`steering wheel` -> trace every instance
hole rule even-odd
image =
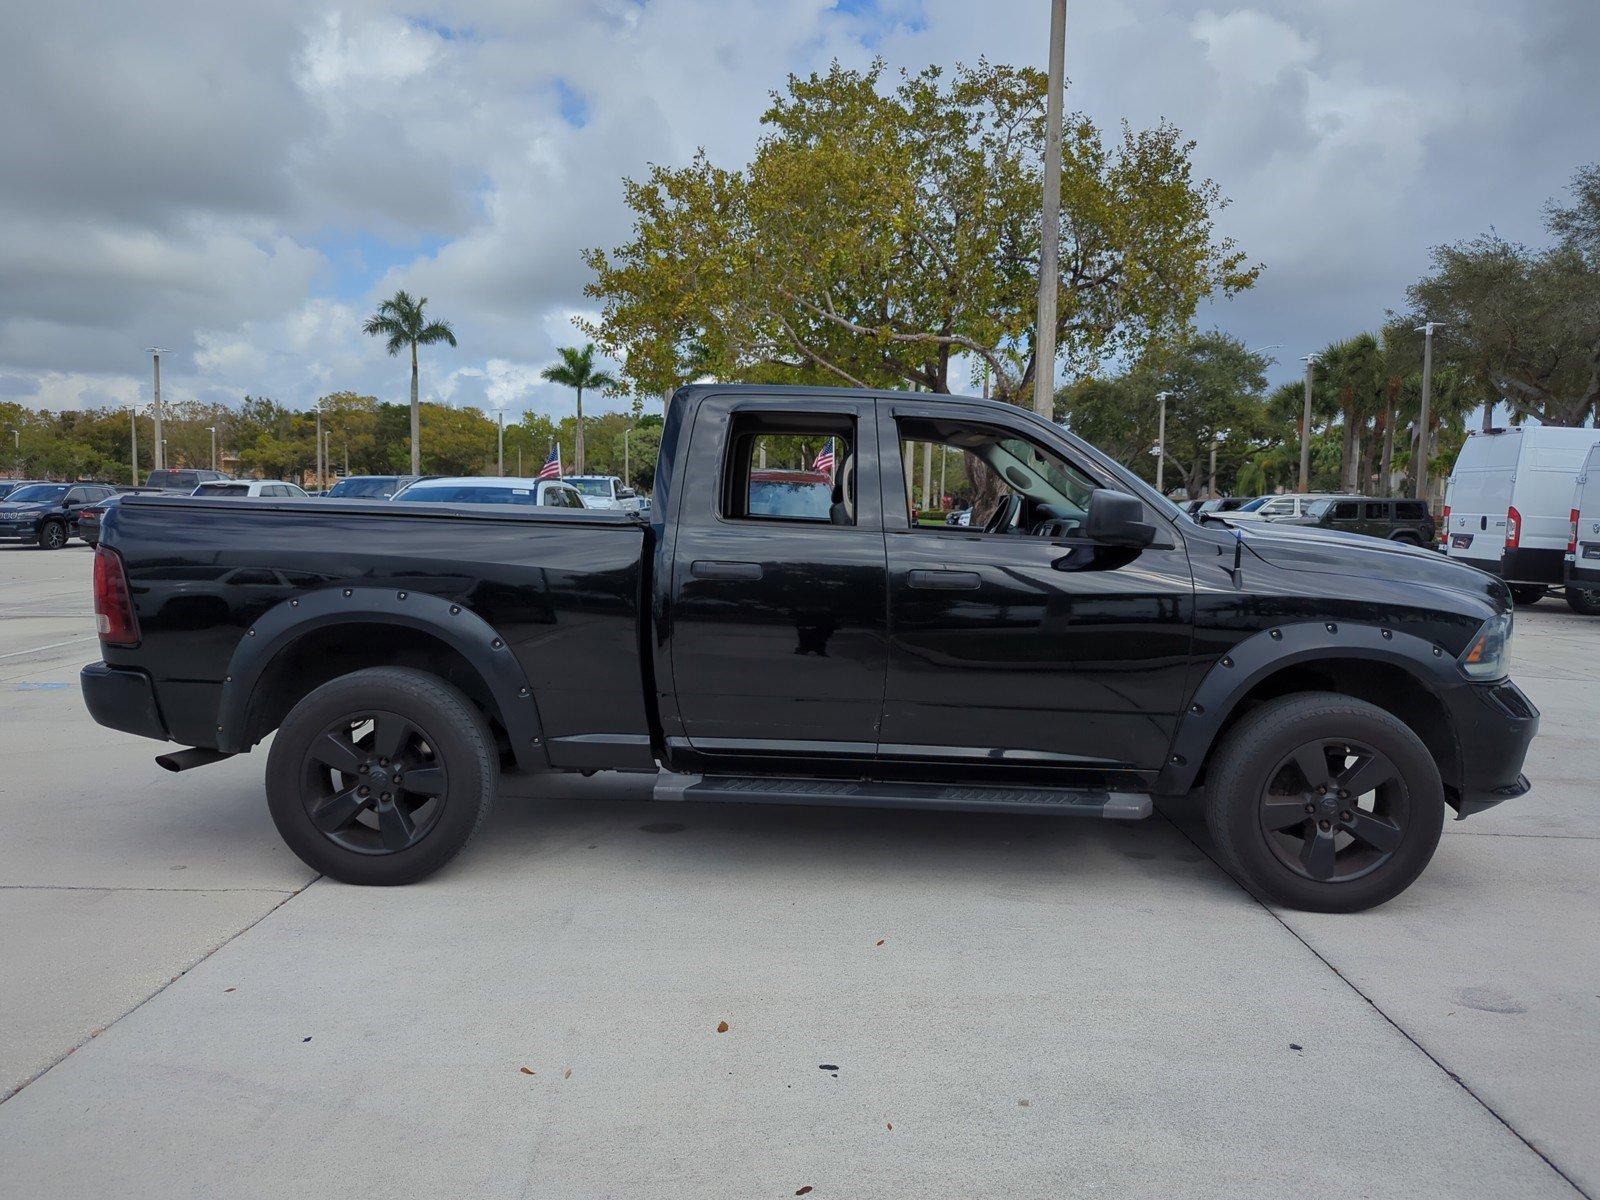
[[[998,504],[995,511],[983,527],[983,533],[990,534],[1005,532],[1014,524],[1022,505],[1021,497],[1013,493],[1003,496]]]

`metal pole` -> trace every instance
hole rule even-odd
[[[624,469],[623,482],[624,486],[630,486],[631,472],[631,462],[630,439],[633,426],[629,426],[624,432]]]
[[[217,469],[218,464],[217,445],[217,434],[216,425],[210,426],[211,440],[211,468],[214,473]]]
[[[1213,441],[1210,448],[1209,465],[1209,479],[1208,492],[1211,497],[1217,496],[1216,471],[1217,443]]]
[[[153,410],[154,434],[153,469],[162,470],[165,465],[165,441],[162,435],[162,409],[160,371],[160,355],[169,351],[164,348],[151,347],[146,350],[152,354],[154,367],[154,397]]]
[[[136,487],[139,485],[138,461],[137,422],[137,407],[130,407],[130,444],[131,484]]]
[[[944,499],[947,494],[947,471],[949,452],[948,446],[941,445],[940,470],[940,482],[939,493],[940,507],[944,506]]]
[[[1164,496],[1165,427],[1166,421],[1166,405],[1169,392],[1163,391],[1158,394],[1159,407],[1156,480],[1156,489]]]
[[[1044,185],[1041,215],[1041,249],[1035,347],[1034,410],[1045,420],[1053,418],[1053,388],[1056,341],[1059,223],[1061,172],[1066,0],[1052,0],[1051,9]]]
[[[1313,385],[1313,368],[1319,358],[1315,353],[1304,356],[1306,367],[1304,381],[1304,392],[1299,471],[1299,493],[1304,494],[1310,491],[1309,475]]]
[[[1437,323],[1429,321],[1421,329],[1425,336],[1418,428],[1417,447],[1415,454],[1415,498],[1426,500],[1428,483],[1432,358],[1432,338]]]
[[[925,442],[923,460],[923,508],[934,508],[932,491],[933,487],[933,462],[932,458],[933,446],[932,442]]]
[[[497,449],[498,457],[498,474],[504,477],[504,410],[500,409],[498,415]]]
[[[320,490],[323,485],[322,481],[324,476],[324,449],[322,419],[320,400],[316,412],[316,479],[315,488]]]

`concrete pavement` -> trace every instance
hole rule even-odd
[[[432,881],[404,890],[355,889],[312,878],[279,843],[261,801],[259,753],[175,777],[152,766],[153,744],[99,730],[84,715],[73,680],[94,644],[31,654],[87,612],[87,555],[0,552],[0,657],[0,719],[9,777],[0,809],[0,941],[5,1011],[29,1015],[0,1032],[0,1089],[44,1072],[0,1105],[0,1177],[17,1196],[290,1196],[310,1190],[437,1196],[827,1196],[1567,1196],[1600,1193],[1593,1066],[1600,1048],[1594,705],[1600,624],[1550,602],[1519,616],[1516,676],[1545,712],[1527,799],[1449,829],[1432,867],[1410,892],[1376,912],[1346,918],[1268,911],[1218,871],[1184,811],[1130,827],[1015,817],[671,807],[641,803],[636,779],[565,780],[533,799],[506,798],[469,852]],[[78,597],[81,609],[56,618],[33,612]]]

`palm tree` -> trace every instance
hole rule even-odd
[[[582,397],[585,388],[617,387],[617,381],[604,371],[596,370],[593,361],[595,346],[589,342],[581,350],[571,347],[557,348],[562,361],[541,371],[541,377],[547,381],[575,389],[577,422],[574,451],[574,474],[583,474],[585,469],[584,428]]]
[[[411,354],[410,432],[411,436],[411,453],[410,474],[420,475],[420,451],[417,346],[445,342],[454,348],[458,342],[448,321],[425,321],[426,296],[414,300],[405,290],[398,290],[393,297],[381,303],[376,313],[363,324],[363,332],[372,336],[386,336],[388,354],[396,357],[402,348],[409,346]]]

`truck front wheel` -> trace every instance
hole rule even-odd
[[[1439,770],[1423,742],[1397,717],[1369,703],[1333,693],[1300,693],[1267,702],[1244,717],[1228,734],[1208,771],[1206,819],[1223,864],[1249,887],[1275,902],[1309,911],[1352,912],[1380,905],[1408,887],[1428,864],[1441,836],[1445,801]]]
[[[1569,584],[1565,589],[1566,602],[1572,611],[1585,615],[1600,615],[1600,588],[1586,588]]]
[[[290,711],[276,735],[268,758],[266,784],[270,813],[287,844],[308,866],[343,882],[370,885],[402,885],[427,877],[460,852],[485,819],[499,782],[494,738],[482,714],[461,691],[432,674],[404,668],[373,668],[347,674],[315,689]]]

